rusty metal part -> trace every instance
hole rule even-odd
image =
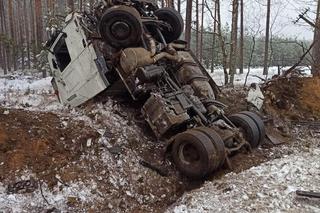
[[[216,169],[216,166],[221,162],[215,163],[215,161],[219,160],[218,153],[216,149],[208,136],[200,131],[193,129],[191,129],[177,135],[173,143],[172,152],[172,157],[175,164],[179,171],[185,175],[190,178],[198,179],[203,177],[209,174]]]
[[[146,48],[142,48],[138,47],[140,48],[128,48],[124,49],[121,53],[120,60],[120,65],[125,74],[125,76],[127,76],[133,73],[137,68],[142,67],[149,65],[155,64],[158,61],[164,58],[178,62],[181,60],[178,55],[172,55],[166,52],[162,52],[154,56],[153,57],[153,52],[151,52],[145,49]]]
[[[121,67],[125,74],[125,76],[127,76],[131,75],[136,68],[141,67],[155,63],[151,56],[151,52],[143,48],[125,48],[121,53],[120,59],[120,63]]]
[[[163,98],[160,95],[152,94],[150,98],[147,100],[142,109],[142,113],[152,129],[156,136],[159,138],[162,136],[170,129],[174,126],[181,124],[190,118],[187,113],[180,104],[179,102],[173,103],[174,102],[169,103]]]

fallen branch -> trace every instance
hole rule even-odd
[[[40,180],[38,180],[40,191],[43,198],[45,202],[49,205],[51,205],[45,197],[43,193],[42,186],[42,184]]]

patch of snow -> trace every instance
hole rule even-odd
[[[320,192],[320,149],[311,149],[307,152],[297,152],[283,158],[273,160],[256,167],[251,168],[238,174],[230,173],[218,180],[206,183],[202,188],[187,193],[174,205],[166,212],[173,212],[177,213],[188,212],[320,212],[320,203],[316,204],[298,198],[295,194],[295,190],[315,191]]]
[[[246,85],[248,86],[252,83],[262,83],[262,79],[269,79],[273,77],[271,76],[277,75],[279,74],[278,67],[269,67],[268,74],[268,76],[264,75],[263,74],[263,67],[260,67],[256,68],[251,68],[248,77]],[[222,68],[214,69],[214,73],[210,73],[210,70],[208,70],[211,76],[217,84],[217,85],[221,86],[224,85],[224,73]],[[248,72],[248,69],[244,69],[244,73],[243,74],[239,74],[239,69],[237,69],[237,74],[235,74],[234,83],[234,85],[238,86],[242,86],[244,85],[246,76]],[[309,68],[307,67],[298,67],[296,68],[302,70],[303,74],[306,76],[311,76],[311,72]],[[280,70],[280,75],[284,71],[289,69],[291,67],[285,67]]]

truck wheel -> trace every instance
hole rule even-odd
[[[142,25],[141,18],[139,12],[135,9],[131,7],[125,6],[115,6],[106,10],[101,19],[99,25],[99,31],[101,36],[107,44],[116,48],[127,47],[137,45],[141,38],[142,32]]]
[[[214,170],[215,168],[215,170],[219,168],[224,164],[226,156],[225,154],[226,152],[224,143],[222,139],[216,131],[210,128],[206,127],[200,127],[195,129],[207,135],[211,140],[215,148],[218,152],[218,158],[215,162],[216,164]]]
[[[259,145],[262,144],[265,138],[266,132],[264,123],[262,119],[255,113],[248,111],[244,111],[239,113],[239,114],[243,114],[246,115],[252,119],[255,123],[258,129],[260,134],[259,141]]]
[[[185,132],[181,133],[176,137],[172,147],[172,154],[173,160],[178,170],[185,175],[190,178],[195,179],[199,179],[204,177],[215,169],[215,163],[214,161],[218,159],[218,153],[210,139],[207,135],[199,131],[195,130],[188,130]]]
[[[169,43],[173,41],[178,39],[181,35],[184,29],[184,23],[180,13],[172,8],[170,8],[164,7],[166,8],[162,8],[155,11],[155,15],[159,18],[158,19],[167,23],[171,26],[171,30],[166,28],[161,31],[167,43]]]
[[[244,138],[249,142],[252,148],[254,148],[258,147],[260,138],[260,135],[259,130],[257,126],[253,120],[248,116],[243,114],[234,114],[229,117],[230,121],[237,127],[238,127],[243,134],[244,134]]]

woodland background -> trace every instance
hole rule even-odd
[[[272,21],[270,15],[272,0],[258,0],[267,8],[266,17],[259,17],[267,21],[265,26],[252,27],[252,23],[245,23],[243,17],[248,11],[244,11],[244,5],[249,1],[243,0],[163,0],[158,2],[159,7],[173,7],[181,13],[185,19],[186,33],[181,37],[191,42],[191,47],[206,68],[212,72],[217,68],[224,69],[226,77],[225,83],[233,82],[233,75],[237,72],[242,73],[246,67],[264,67],[264,74],[267,74],[269,66],[287,67],[300,61],[299,65],[308,66],[313,69],[314,74],[318,72],[317,64],[320,60],[320,47],[317,41],[320,34],[315,30],[315,41],[299,40],[293,37],[278,36],[272,33]],[[43,44],[48,38],[48,30],[55,25],[61,25],[63,19],[70,11],[79,11],[90,10],[95,6],[96,0],[0,0],[0,67],[5,75],[15,70],[37,69],[42,71],[45,77],[47,72],[42,60],[45,56]],[[230,3],[232,10],[231,25],[221,23],[221,1]],[[316,30],[316,20],[307,19]],[[319,5],[317,10],[307,12],[319,14]],[[300,19],[305,17],[305,13],[300,15]],[[205,15],[210,16],[209,20],[205,19]],[[314,50],[308,50],[311,44]],[[300,57],[305,53],[305,58]],[[316,5],[315,1],[310,1]]]

